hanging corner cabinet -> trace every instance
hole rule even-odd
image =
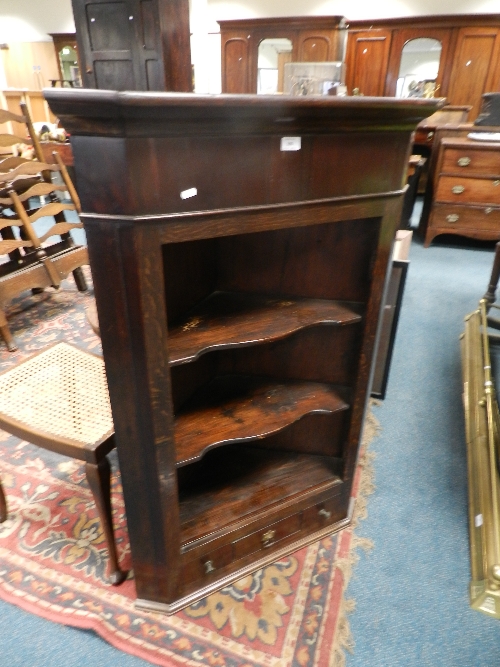
[[[394,235],[398,226],[412,129],[440,105],[434,100],[205,96],[49,89],[46,94],[52,109],[70,132],[90,256],[123,485],[139,606],[171,613],[269,563],[349,524],[352,510],[352,487],[371,379],[372,361]]]

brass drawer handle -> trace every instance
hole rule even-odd
[[[500,180],[497,180],[493,181],[493,186],[496,187],[500,185]]]
[[[266,548],[272,546],[274,538],[276,534],[276,530],[268,530],[263,534],[261,540],[262,538],[263,547]]]
[[[457,214],[450,214],[446,216],[446,218],[447,222],[454,223],[456,223],[459,219],[459,215]]]
[[[492,213],[493,212],[493,208],[491,207],[487,207],[484,212],[488,215]]]
[[[331,516],[331,512],[326,510],[326,509],[323,508],[319,510],[319,515],[325,519],[326,520],[330,518]]]
[[[465,188],[465,187],[460,185],[456,185],[451,188],[453,194],[461,194],[464,192]]]
[[[204,563],[205,571],[205,573],[208,574],[216,570],[213,564],[212,560],[209,560]]]
[[[457,160],[457,162],[458,166],[463,167],[469,166],[471,162],[471,159],[468,157],[462,157]]]

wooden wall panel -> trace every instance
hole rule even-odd
[[[35,90],[40,90],[51,85],[50,80],[59,78],[59,72],[53,42],[28,42],[10,43],[8,49],[0,51],[5,73],[6,84],[8,88]]]

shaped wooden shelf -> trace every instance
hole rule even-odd
[[[313,382],[276,382],[254,377],[229,375],[216,378],[196,393],[175,420],[174,434],[177,466],[182,466],[200,459],[208,449],[230,443],[261,439],[285,428],[310,413],[332,413],[348,409],[348,405],[331,385]]]
[[[169,365],[176,365],[194,360],[206,351],[249,345],[277,340],[307,327],[320,324],[331,325],[340,325],[359,322],[361,319],[362,305],[319,299],[276,298],[263,295],[216,291],[207,298],[180,323],[169,330]]]

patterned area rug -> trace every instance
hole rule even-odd
[[[106,581],[107,556],[103,536],[82,463],[45,451],[0,431],[0,473],[6,493],[9,513],[7,521],[0,525],[0,597],[44,618],[81,628],[93,629],[114,646],[155,664],[171,667],[187,663],[202,667],[336,667],[344,663],[344,650],[352,647],[347,617],[354,604],[343,597],[356,556],[356,548],[371,546],[353,534],[357,522],[366,513],[366,496],[372,491],[370,458],[365,449],[378,427],[370,414],[365,430],[364,449],[355,484],[356,507],[353,527],[303,549],[247,577],[173,616],[141,612],[134,608],[135,591],[133,574],[119,587],[110,587]],[[37,296],[25,295],[12,304],[7,316],[20,351],[9,354],[1,343],[0,370],[6,369],[56,340],[64,340],[98,353],[101,345],[86,321],[85,308],[93,299],[92,292],[80,294],[71,280],[67,280],[58,292],[49,291]],[[116,452],[112,452],[113,508],[119,559],[124,570],[132,567]]]

